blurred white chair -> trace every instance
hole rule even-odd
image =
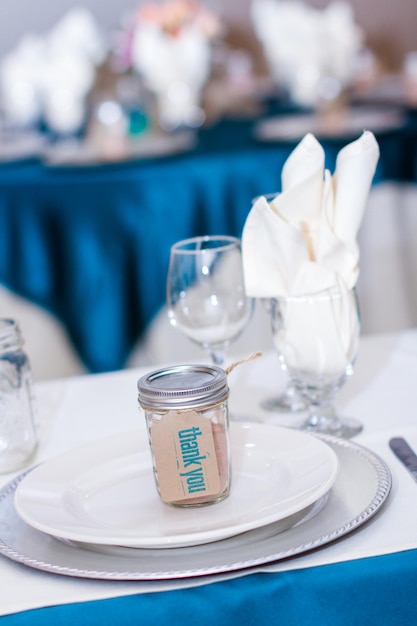
[[[129,359],[128,367],[150,365],[163,363],[192,362],[211,363],[211,359],[200,346],[194,343],[179,331],[170,325],[167,313],[167,308],[163,307],[150,326],[142,341],[138,342]],[[237,339],[231,343],[226,355],[226,365],[229,365],[228,355],[237,355],[241,356],[248,355],[253,352],[270,350],[272,346],[272,339],[269,315],[261,303],[257,301],[254,313],[248,325]]]
[[[25,343],[24,347],[31,363],[34,380],[39,380],[65,377],[85,373],[86,370],[73,348],[63,325],[50,314],[41,308],[16,295],[0,284],[0,317],[15,319],[19,324]]]

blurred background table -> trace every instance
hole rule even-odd
[[[115,370],[125,366],[134,349],[165,302],[165,281],[170,246],[177,240],[195,235],[214,234],[240,235],[253,198],[257,195],[279,191],[281,170],[287,157],[298,141],[298,137],[264,141],[257,139],[254,130],[259,117],[237,119],[224,119],[197,132],[195,144],[187,150],[160,157],[134,159],[121,162],[83,165],[49,164],[36,158],[3,163],[0,168],[0,282],[5,290],[2,315],[13,312],[17,297],[31,303],[57,320],[74,356],[74,371],[85,369],[94,372]],[[390,276],[391,285],[402,290],[395,305],[400,307],[403,299],[406,311],[397,325],[405,326],[417,324],[417,301],[410,286],[413,259],[407,258],[407,268],[396,254],[405,251],[403,236],[410,242],[411,255],[417,222],[410,210],[405,214],[398,195],[404,188],[413,189],[417,179],[417,118],[415,111],[403,109],[404,123],[376,134],[381,150],[381,156],[374,182],[374,191],[383,190],[376,198],[362,229],[363,319],[365,331],[397,330],[384,322],[372,325],[372,311],[392,310],[392,292],[389,299],[372,298],[369,307],[365,300],[369,289],[386,291],[387,278],[384,258],[390,273],[398,262],[400,277]],[[338,150],[355,137],[337,133],[322,139],[328,166],[333,171]],[[265,109],[265,116],[286,115],[295,111],[280,107],[272,100]],[[39,376],[66,374],[66,369],[58,366],[46,372],[39,370]],[[401,231],[393,250],[393,222]],[[27,337],[29,355],[35,339]],[[383,204],[388,193],[388,208],[384,211]],[[23,323],[23,334],[32,334]],[[8,306],[8,297],[13,299],[13,306]]]

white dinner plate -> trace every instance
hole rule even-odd
[[[97,545],[58,540],[31,527],[17,515],[14,505],[15,491],[31,470],[23,472],[0,490],[0,554],[28,567],[60,575],[92,579],[141,581],[151,591],[177,588],[185,578],[187,587],[200,584],[203,576],[205,582],[238,576],[257,571],[269,571],[269,565],[323,547],[356,531],[379,514],[390,493],[391,475],[388,466],[377,455],[351,441],[322,435],[315,435],[330,445],[337,455],[340,465],[336,480],[331,490],[316,503],[310,506],[307,514],[301,513],[301,519],[290,527],[283,528],[284,520],[220,541],[204,545],[155,550]],[[319,504],[324,498],[325,506]]]
[[[232,493],[223,501],[214,505],[190,509],[171,507],[161,502],[155,487],[148,444],[138,432],[128,433],[98,441],[48,461],[34,469],[18,486],[15,496],[15,507],[22,519],[34,528],[62,539],[94,544],[144,548],[184,547],[217,541],[282,520],[299,512],[315,502],[330,490],[336,479],[339,465],[336,453],[324,442],[306,433],[274,426],[250,423],[238,424],[231,424],[232,459]]]

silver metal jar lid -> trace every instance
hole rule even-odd
[[[156,370],[140,378],[137,384],[138,388],[138,401],[143,408],[156,409],[169,409],[182,407],[189,408],[194,408],[216,403],[227,399],[229,392],[226,373],[221,367],[202,365],[179,365]]]

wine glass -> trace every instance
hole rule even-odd
[[[334,405],[335,395],[352,373],[359,344],[360,324],[358,301],[355,289],[346,289],[342,287],[335,287],[318,293],[278,298],[278,314],[280,318],[274,333],[274,342],[279,355],[296,387],[307,401],[309,406],[307,419],[301,428],[317,432],[330,434],[348,439],[362,430],[362,424],[355,420],[339,416]]]
[[[201,236],[179,241],[171,247],[167,281],[167,294],[168,316],[171,324],[209,353],[214,364],[223,365],[225,358],[225,352],[231,342],[237,338],[248,323],[253,312],[254,300],[245,295],[240,239],[230,236]]]
[[[281,412],[298,413],[307,409],[307,405],[293,381],[289,379],[283,392],[277,396],[272,396],[261,401],[261,406],[266,410],[273,412]],[[273,336],[276,332],[281,322],[281,317],[279,313],[279,300],[275,299],[263,299],[264,306],[271,317],[271,324]],[[281,369],[286,371],[286,364],[280,359]]]

